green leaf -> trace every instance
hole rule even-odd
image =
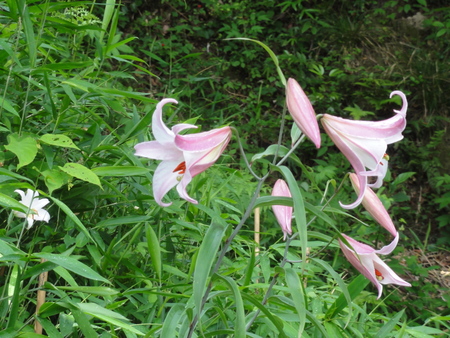
[[[101,167],[92,168],[92,172],[93,172],[98,176],[111,176],[118,177],[139,176],[144,175],[149,173],[149,169],[141,167],[133,166],[103,166]]]
[[[101,221],[97,223],[96,228],[104,228],[108,227],[121,225],[126,224],[135,224],[147,221],[152,218],[151,216],[139,215],[132,215],[128,216],[125,216],[113,218],[106,219]]]
[[[349,305],[348,317],[347,322],[347,326],[350,321],[352,317],[352,305],[351,307],[352,298],[346,285],[338,273],[326,262],[317,258],[311,258],[311,260],[319,264],[326,270],[327,270],[337,283],[341,289],[348,305]]]
[[[86,237],[88,237],[91,241],[97,245],[97,244],[92,237],[84,225],[80,220],[71,210],[67,205],[58,199],[55,198],[44,193],[40,193],[45,197],[49,198],[64,211],[69,218],[74,222],[83,233]]]
[[[375,335],[375,337],[379,338],[383,338],[388,336],[392,333],[394,328],[398,323],[405,310],[406,309],[403,309],[399,312],[386,323]]]
[[[287,154],[289,150],[287,147],[283,146],[279,146],[275,144],[273,144],[268,147],[264,152],[256,154],[252,157],[251,162],[253,162],[261,158],[268,156],[273,156],[276,152],[278,157],[283,157]]]
[[[0,206],[7,208],[9,208],[22,212],[26,214],[29,211],[27,206],[24,205],[15,199],[9,196],[2,193],[0,193]]]
[[[263,47],[268,53],[273,61],[276,67],[277,72],[281,81],[283,86],[286,86],[286,80],[284,75],[279,65],[279,63],[278,59],[274,53],[268,46],[261,42],[257,40],[246,38],[231,38],[225,40],[239,40],[255,42],[256,43]]]
[[[71,257],[57,254],[47,253],[35,253],[34,256],[45,259],[79,275],[90,279],[95,280],[101,281],[105,283],[111,283],[88,266]]]
[[[144,333],[138,330],[133,326],[127,323],[128,319],[118,313],[105,308],[95,303],[78,303],[77,305],[80,310],[87,314],[102,320],[106,322],[141,336],[144,336]]]
[[[246,326],[244,306],[241,294],[237,285],[235,281],[228,276],[215,275],[224,281],[228,286],[233,294],[233,300],[235,304],[235,326],[234,337],[239,338],[246,338]]]
[[[308,237],[306,215],[303,197],[301,193],[300,189],[292,173],[286,166],[281,166],[277,168],[283,175],[289,187],[292,196],[295,219],[300,240],[301,244],[302,258],[302,271],[304,271],[306,266],[307,250],[307,241]]]
[[[185,307],[183,304],[175,304],[170,310],[166,317],[165,316],[160,337],[177,337],[176,330],[177,327],[180,320],[181,316],[186,314]]]
[[[283,329],[283,321],[278,317],[273,314],[265,305],[261,304],[261,302],[253,297],[253,296],[246,293],[242,293],[242,298],[250,302],[262,312],[273,325],[277,328],[278,332],[278,337],[282,338],[286,338],[287,337]]]
[[[119,294],[120,292],[114,289],[108,287],[94,286],[95,287],[89,286],[58,286],[58,290],[59,289],[67,291],[72,291],[90,294],[92,295],[105,296],[103,297],[110,296],[115,296]]]
[[[37,154],[38,150],[36,140],[29,136],[25,135],[20,136],[17,134],[9,134],[7,137],[8,141],[8,145],[4,145],[6,149],[12,152],[17,156],[19,160],[19,165],[18,163],[17,170],[24,166],[29,164],[33,161]]]
[[[0,96],[0,107],[11,113],[17,117],[21,118],[19,114],[12,105],[9,100]]]
[[[200,247],[195,267],[193,279],[193,294],[197,315],[200,316],[202,300],[204,293],[205,293],[207,280],[209,276],[213,262],[216,258],[217,253],[226,227],[218,223],[212,223],[207,232]]]
[[[61,134],[57,135],[51,134],[46,134],[41,136],[39,140],[47,144],[62,147],[69,148],[73,148],[79,150],[80,150],[73,142],[68,136]]]
[[[303,287],[301,283],[297,273],[291,268],[285,268],[286,278],[286,282],[288,286],[297,314],[299,317],[299,323],[298,336],[301,337],[305,326],[306,316],[306,309],[304,292]]]
[[[400,174],[399,174],[392,183],[392,185],[396,185],[400,184],[404,182],[417,173],[413,172],[405,172]]]
[[[151,226],[147,222],[146,227],[146,232],[147,244],[151,259],[153,267],[158,277],[160,282],[161,282],[161,275],[162,268],[161,253],[160,242],[155,232]]]
[[[352,281],[347,287],[349,294],[351,300],[355,299],[361,292],[369,283],[369,280],[362,275],[360,275]],[[336,300],[329,308],[325,315],[325,318],[330,319],[334,318],[336,316],[349,304],[346,297],[342,292]]]
[[[49,190],[49,192],[51,195],[53,191],[58,189],[69,182],[72,178],[71,176],[62,171],[58,169],[54,168],[55,169],[47,170],[43,171],[42,174],[44,176],[44,180],[46,185]]]
[[[94,184],[100,187],[101,189],[101,185],[99,177],[91,170],[82,165],[78,163],[66,163],[63,168],[59,166],[59,170],[60,169],[71,176],[75,177],[86,182]]]
[[[35,66],[37,55],[37,47],[34,30],[33,31],[33,26],[27,4],[26,5],[26,0],[18,0],[18,8],[19,14],[22,20],[22,23],[25,35],[25,41],[27,42],[28,50],[29,61],[31,68],[34,68]]]

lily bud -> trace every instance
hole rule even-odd
[[[286,94],[286,100],[288,109],[296,124],[303,133],[315,144],[317,148],[320,148],[321,142],[321,138],[319,128],[314,110],[310,101],[296,80],[292,78],[289,78],[287,83]]]

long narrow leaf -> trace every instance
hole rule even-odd
[[[161,260],[161,250],[158,237],[152,227],[147,223],[146,226],[146,235],[148,248],[150,255],[153,267],[160,282],[161,282],[162,261]]]
[[[292,173],[288,168],[284,166],[280,166],[278,169],[280,170],[288,184],[292,196],[294,211],[295,219],[300,238],[302,258],[302,271],[304,271],[306,267],[307,249],[307,228],[306,215],[303,197],[301,193],[300,189]]]
[[[299,316],[299,322],[298,337],[302,336],[305,325],[306,317],[306,308],[303,287],[297,274],[292,268],[285,268],[286,276],[286,281],[291,294],[292,299],[295,307],[297,311],[297,315]]]
[[[244,306],[241,294],[239,289],[235,281],[231,278],[227,276],[216,275],[220,278],[225,281],[228,286],[233,294],[233,298],[235,305],[235,314],[236,318],[235,321],[235,326],[234,337],[239,338],[245,338],[246,336],[245,317]]]
[[[182,304],[175,304],[164,319],[164,321],[160,337],[176,337],[176,328],[183,314],[186,315],[185,308]]]
[[[367,285],[369,282],[363,275],[359,275],[358,277],[353,280],[350,284],[347,289],[351,300],[355,299]],[[325,318],[330,319],[334,318],[337,315],[349,304],[347,299],[345,295],[342,293],[330,307],[325,315]]]
[[[90,268],[90,267],[70,256],[65,256],[57,254],[45,253],[36,253],[35,256],[41,258],[43,258],[64,268],[84,277],[94,280],[103,281],[101,282],[109,283],[109,281]]]
[[[405,310],[406,309],[403,309],[399,312],[386,323],[374,336],[378,338],[382,338],[386,337],[392,333],[394,328],[399,322],[399,321]]]
[[[207,232],[199,249],[199,252],[194,272],[193,289],[193,294],[197,315],[200,316],[202,300],[204,293],[205,293],[207,280],[209,276],[213,262],[215,259],[226,227],[221,224],[215,222],[212,223]]]

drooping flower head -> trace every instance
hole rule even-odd
[[[386,154],[387,145],[401,140],[403,137],[402,133],[406,125],[406,113],[408,105],[405,95],[400,91],[393,91],[390,96],[399,95],[402,100],[402,107],[400,111],[394,110],[396,115],[388,119],[381,121],[359,121],[345,119],[325,114],[321,120],[323,126],[326,132],[335,144],[348,159],[355,171],[358,178],[360,190],[356,201],[348,205],[341,204],[342,208],[350,209],[354,208],[360,204],[363,198],[367,185],[376,188],[381,186],[387,171],[387,163],[388,157]],[[377,177],[376,183],[368,184],[367,177]],[[370,169],[368,172],[366,168]]]
[[[315,144],[317,148],[320,148],[321,140],[319,128],[314,110],[310,101],[296,80],[292,78],[289,78],[287,83],[286,92],[286,100],[288,109],[296,124],[303,133]]]
[[[288,235],[292,235],[292,229],[291,225],[293,209],[292,207],[279,205],[273,205],[272,209],[281,228],[284,234],[284,239],[285,241]],[[292,197],[288,186],[286,182],[282,179],[278,179],[275,184],[272,192],[272,196]]]
[[[399,236],[398,234],[390,244],[379,250],[374,249],[368,245],[359,242],[344,234],[341,235],[347,240],[351,247],[351,248],[340,240],[339,241],[340,246],[346,258],[353,266],[376,286],[378,290],[378,298],[382,296],[383,285],[392,284],[403,286],[410,286],[412,285],[402,279],[384,262],[378,257],[378,254],[386,255],[392,252],[395,248],[398,242]]]
[[[187,194],[186,187],[191,181],[193,177],[205,170],[215,163],[226,147],[231,137],[231,128],[225,127],[195,134],[182,135],[178,134],[183,130],[198,127],[190,124],[178,124],[169,129],[164,123],[162,119],[162,112],[163,106],[167,103],[179,103],[174,99],[163,99],[158,103],[152,118],[152,130],[155,141],[142,142],[134,146],[136,153],[134,155],[162,161],[158,166],[153,177],[153,192],[155,200],[160,206],[168,206],[172,203],[164,203],[162,200],[169,190],[176,186],[180,197],[194,204],[199,203]]]
[[[397,231],[393,222],[386,209],[378,197],[370,187],[367,187],[364,195],[362,201],[363,206],[376,221],[387,230],[395,237],[397,236]],[[359,182],[356,174],[352,173],[351,172],[350,177],[353,187],[358,195],[359,193]]]
[[[21,199],[20,203],[26,206],[29,210],[27,214],[17,211],[13,211],[14,215],[20,218],[26,218],[28,224],[27,229],[30,229],[33,225],[34,221],[44,221],[48,223],[50,219],[50,214],[42,208],[50,202],[47,198],[41,199],[37,198],[39,195],[39,193],[28,188],[26,193],[21,190],[14,190],[21,195]]]

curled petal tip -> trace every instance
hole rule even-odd
[[[401,97],[402,101],[402,107],[400,111],[394,109],[394,112],[403,115],[401,116],[406,116],[407,108],[408,108],[408,104],[406,96],[402,91],[397,91],[399,90],[391,92],[390,97],[391,98],[395,95],[397,95]]]

